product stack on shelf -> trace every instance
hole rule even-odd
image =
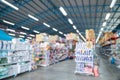
[[[68,57],[68,50],[65,43],[65,39],[63,39],[59,37],[55,43],[51,43],[50,57],[50,64],[51,64],[64,60]]]
[[[21,42],[20,43],[20,39],[14,39],[11,41],[0,41],[0,79],[7,78],[5,77],[14,76],[12,75],[17,76],[15,75],[28,71],[32,70],[31,69],[31,56],[30,58],[31,54],[30,51],[31,49],[29,41]]]
[[[116,53],[117,59],[116,57],[115,63],[116,63],[118,68],[120,69],[120,39],[119,37],[116,41]]]
[[[94,47],[95,39],[95,34],[93,29],[89,29],[91,30],[86,30],[86,36],[87,42],[79,42],[76,44],[75,55],[76,56],[75,60],[76,64],[76,68],[75,73],[85,74],[89,75],[93,75],[97,77],[98,75],[99,77],[98,68],[98,57],[96,53],[95,52],[95,45]]]
[[[75,54],[75,50],[76,42],[80,41],[78,34],[72,33],[70,33],[66,35],[67,45],[69,52],[68,57],[71,59],[73,59],[75,56],[74,52]]]
[[[50,53],[49,48],[49,44],[47,36],[47,34],[43,33],[39,34],[37,34],[36,37],[36,41],[34,42],[34,46],[35,58],[36,64],[40,66],[48,66],[49,64],[49,55]]]
[[[67,58],[68,54],[68,49],[66,49],[65,42],[65,40],[64,39],[59,37],[56,35],[52,36],[54,35],[48,35],[44,33],[40,33],[42,34],[37,34],[36,36],[36,40],[34,44],[35,59],[35,63],[36,61],[37,65],[44,66],[48,66],[48,65],[56,63]]]

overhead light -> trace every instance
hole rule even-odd
[[[65,17],[66,15],[67,17],[67,12],[65,11],[63,7],[60,7],[59,9]]]
[[[96,44],[97,43],[102,33],[102,31],[100,31],[100,34],[99,32],[98,36],[96,40]]]
[[[86,42],[86,40],[80,32],[78,34],[80,35],[82,39]]]
[[[26,36],[20,35],[18,36],[24,38]]]
[[[16,25],[14,23],[4,20],[3,21],[3,22],[11,25]]]
[[[8,32],[9,35],[14,36],[15,36],[15,34],[9,33]]]
[[[66,36],[66,34],[63,35]]]
[[[33,32],[38,33],[39,33],[39,31],[33,30]]]
[[[110,3],[110,8],[113,8],[117,0],[112,0],[111,5]]]
[[[52,28],[53,30],[57,32],[58,30],[54,28]]]
[[[27,30],[31,30],[29,28],[22,26],[21,27],[21,28]]]
[[[6,30],[11,32],[15,32],[15,30],[11,29],[6,29]]]
[[[64,34],[60,31],[59,32],[60,34]]]
[[[108,20],[110,16],[110,13],[107,13],[105,19],[106,20]]]
[[[75,25],[72,26],[74,27],[72,28],[77,29]]]
[[[103,22],[103,25],[101,26],[106,26],[107,22]]]
[[[36,36],[32,34],[28,35],[33,37]]]
[[[39,19],[29,14],[28,13],[28,17],[29,17],[37,21],[39,21]]]
[[[101,28],[101,31],[105,30],[103,29],[105,28]]]
[[[44,22],[43,25],[48,26],[46,27],[50,27],[50,25],[48,25],[48,24]]]
[[[5,0],[2,0],[0,1],[7,5],[16,10],[19,10],[19,8],[13,5]]]
[[[78,32],[80,31],[76,30],[77,33],[80,33]]]
[[[20,32],[20,34],[26,35],[26,33],[24,32]]]
[[[33,39],[31,37],[27,37],[29,39]]]
[[[70,24],[73,24],[72,20],[69,18],[68,21]]]

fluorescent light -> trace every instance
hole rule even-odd
[[[15,32],[15,30],[11,29],[6,29],[6,30],[11,32]]]
[[[29,28],[22,26],[21,27],[21,28],[27,30],[31,30]]]
[[[80,31],[76,30],[77,33],[80,33],[78,32]]]
[[[82,39],[86,42],[86,40],[80,32],[78,34],[80,35]]]
[[[24,38],[26,36],[20,35],[18,36]]]
[[[65,11],[63,7],[60,7],[59,9],[65,17],[66,15],[67,17],[67,12]]]
[[[64,34],[60,31],[59,32],[60,34]]]
[[[33,32],[38,33],[39,33],[39,31],[33,30]]]
[[[58,30],[54,28],[52,28],[53,30],[57,32]]]
[[[33,37],[36,36],[32,34],[28,35]]]
[[[14,23],[4,20],[3,21],[3,22],[11,25],[16,25]]]
[[[33,39],[31,37],[27,37],[29,39]]]
[[[113,8],[117,0],[112,0],[111,5],[110,3],[110,8]]]
[[[105,19],[106,20],[108,20],[110,16],[110,13],[107,13]]]
[[[99,32],[98,36],[96,40],[96,44],[97,43],[102,33],[100,30],[100,34]]]
[[[101,26],[106,26],[107,22],[103,22],[103,25]]]
[[[26,33],[24,32],[20,32],[20,34],[26,35]]]
[[[9,35],[14,36],[15,36],[15,34],[9,33],[8,32]]]
[[[70,24],[73,24],[72,20],[69,18],[68,21]]]
[[[48,25],[48,24],[44,22],[43,25],[48,26],[46,27],[50,27],[50,25]]]
[[[66,36],[66,34],[63,35]]]
[[[105,28],[101,28],[101,31],[105,30],[103,29]]]
[[[13,5],[5,0],[2,0],[0,1],[7,5],[16,10],[19,10],[19,8]]]
[[[72,28],[77,29],[75,25],[72,26],[74,27]]]
[[[37,21],[39,21],[39,19],[29,14],[28,13],[28,17],[29,17]]]

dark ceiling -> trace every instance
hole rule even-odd
[[[16,30],[17,32],[22,31],[26,32],[28,35],[31,34],[36,34],[32,31],[35,30],[36,30],[42,33],[44,32],[52,35],[56,34],[60,36],[64,36],[54,31],[50,28],[46,27],[43,23],[44,22],[48,24],[53,28],[53,27],[57,29],[65,34],[72,32],[75,32],[76,34],[76,30],[74,30],[72,26],[68,21],[68,17],[69,18],[73,21],[73,23],[81,33],[83,35],[85,34],[85,30],[88,29],[94,29],[97,35],[99,31],[102,26],[102,24],[105,20],[105,17],[108,12],[112,13],[111,14],[106,26],[107,26],[105,31],[107,31],[111,30],[111,27],[116,26],[120,23],[120,0],[117,0],[117,1],[114,7],[111,10],[109,7],[112,1],[113,0],[5,0],[7,1],[15,6],[19,8],[19,10],[16,10],[12,8],[1,2],[0,3],[0,27],[3,28],[11,28]],[[65,16],[60,12],[59,7],[61,6],[64,8],[68,15],[66,16]],[[6,24],[1,20],[6,20],[15,23],[15,25],[13,26]],[[36,21],[28,17],[28,14],[30,14],[34,16],[40,20],[38,21]],[[22,26],[25,26],[30,28],[30,30],[24,30],[20,27]]]

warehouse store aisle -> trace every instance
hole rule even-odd
[[[46,67],[42,67],[35,71],[33,71],[29,73],[29,71],[27,74],[27,72],[23,74],[21,74],[14,78],[12,77],[5,80],[120,80],[118,79],[118,75],[119,74],[115,73],[115,70],[112,74],[113,69],[110,67],[109,66],[109,65],[106,60],[102,59],[101,61],[100,68],[100,73],[101,73],[99,77],[86,76],[76,75],[74,73],[75,68],[75,64],[74,60],[69,60],[58,63],[57,64]]]

